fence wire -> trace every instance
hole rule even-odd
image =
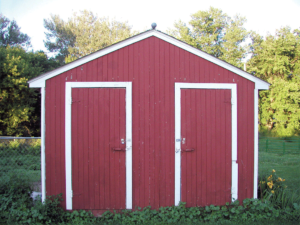
[[[288,137],[284,138],[272,137],[259,137],[259,151],[267,152],[272,153],[283,154],[300,154],[300,138],[298,137]]]
[[[35,186],[39,186],[41,179],[41,142],[40,138],[31,138],[9,137],[0,137],[0,182],[4,182],[4,180],[8,179],[14,175],[26,176]]]
[[[9,179],[12,175],[16,174],[28,177],[29,181],[33,182],[38,186],[41,181],[41,142],[40,138],[7,137],[0,137],[0,182],[5,179]],[[281,154],[300,154],[300,137],[284,138],[260,137],[259,140],[259,151],[269,152]]]

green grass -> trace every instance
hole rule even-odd
[[[287,186],[287,188],[283,194],[274,199],[276,202],[283,203],[288,205],[292,205],[292,203],[296,203],[300,204],[300,156],[299,145],[300,141],[299,137],[294,137],[289,139],[277,138],[270,138],[264,137],[260,138],[259,161],[259,180],[266,180],[266,178],[272,174],[273,168],[276,172],[276,175],[281,178],[286,180],[282,184]],[[268,140],[268,146],[266,146],[266,140]],[[282,149],[283,145],[285,147],[284,152]]]
[[[268,152],[259,152],[259,176],[263,176],[270,175],[273,168],[274,169],[275,169],[278,176],[286,180],[285,182],[288,187],[288,189],[293,190],[295,191],[300,190],[300,154],[286,154],[284,155],[276,153]]]

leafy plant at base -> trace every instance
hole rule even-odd
[[[14,174],[5,180],[1,178],[0,191],[0,221],[23,221],[24,219],[23,212],[27,211],[32,205],[32,200],[30,196],[32,192],[32,187],[28,181],[28,177],[24,176],[24,174]]]
[[[283,209],[292,208],[296,206],[297,207],[298,203],[300,206],[300,196],[295,189],[294,191],[290,190],[288,190],[286,185],[285,184],[285,179],[282,178],[277,176],[276,171],[273,169],[271,174],[268,176],[263,176],[260,178],[259,185],[259,189],[260,197],[263,201],[267,202],[267,201],[271,202],[274,206],[275,207]]]
[[[132,211],[130,210],[125,210],[120,213],[112,213],[109,211],[105,212],[101,217],[95,217],[89,212],[83,210],[70,212],[64,210],[59,206],[62,199],[62,195],[49,197],[43,204],[40,200],[34,201],[30,198],[31,191],[30,186],[26,185],[22,189],[24,178],[20,177],[16,177],[10,179],[6,184],[1,186],[0,198],[4,200],[5,194],[11,201],[1,201],[0,206],[0,217],[3,222],[23,224],[157,224],[214,224],[251,224],[257,221],[276,221],[280,219],[287,221],[299,221],[300,217],[300,205],[295,203],[292,207],[288,207],[284,208],[276,207],[269,201],[263,201],[256,199],[245,199],[242,206],[238,200],[232,203],[227,203],[223,206],[216,206],[212,205],[204,207],[196,207],[186,208],[185,203],[181,202],[178,206],[162,207],[158,210],[153,210],[149,207]]]

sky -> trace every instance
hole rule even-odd
[[[113,18],[120,21],[128,21],[134,30],[143,31],[150,28],[153,22],[157,23],[157,29],[164,32],[173,27],[174,22],[180,20],[187,23],[191,20],[190,16],[200,10],[208,10],[210,6],[220,9],[225,13],[232,17],[239,15],[247,18],[245,26],[247,30],[253,30],[264,36],[269,33],[274,35],[276,30],[285,26],[289,26],[293,29],[300,28],[300,0],[228,0],[171,0],[153,0],[149,1],[139,0],[113,0],[111,1],[97,0],[5,0],[0,0],[0,13],[11,20],[15,19],[22,32],[27,34],[31,37],[31,41],[34,51],[41,50],[47,51],[44,46],[43,40],[45,40],[44,32],[46,31],[43,26],[43,19],[49,19],[51,14],[58,14],[62,19],[67,20],[75,12],[86,9],[92,11],[100,17],[106,17]]]

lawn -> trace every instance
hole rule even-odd
[[[266,142],[266,138],[260,138],[259,163],[259,176],[263,176],[270,175],[272,170],[275,169],[278,176],[286,180],[286,184],[288,187],[288,189],[296,191],[296,190],[300,191],[300,155],[299,144],[300,138],[295,138],[295,136],[292,140],[288,139],[283,140],[278,138],[268,138],[268,148],[267,152],[265,146]],[[285,153],[282,148],[285,144]]]

